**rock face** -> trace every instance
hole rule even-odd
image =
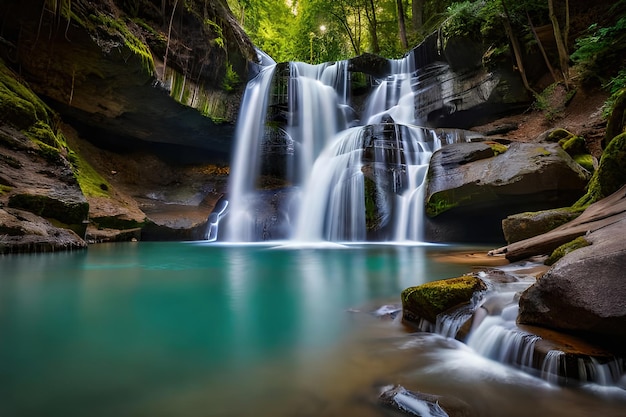
[[[556,144],[511,143],[508,147],[493,143],[463,143],[447,146],[435,153],[431,159],[425,196],[428,219],[425,232],[427,241],[502,241],[501,220],[508,215],[525,211],[534,211],[567,206],[582,195],[590,175]]]
[[[585,238],[591,245],[574,251],[564,256],[535,284],[523,293],[520,299],[519,323],[530,324],[598,337],[616,346],[622,346],[626,340],[626,288],[623,271],[626,260],[626,239],[624,232],[626,225],[626,215],[621,213],[617,222],[588,234]]]
[[[0,254],[42,252],[51,252],[84,249],[88,245],[77,234],[70,230],[55,227],[48,221],[34,214],[27,211],[8,208],[5,210],[0,208]]]
[[[254,48],[236,24],[228,26],[218,35],[208,21],[228,21],[229,14],[221,2],[187,2],[176,10],[159,11],[152,3],[146,1],[135,10],[127,10],[129,2],[90,2],[78,0],[71,3],[73,18],[68,22],[64,10],[50,11],[40,6],[14,0],[3,2],[2,15],[13,17],[5,22],[1,54],[19,62],[21,72],[36,93],[47,98],[66,120],[72,122],[82,133],[89,132],[91,140],[109,148],[130,149],[150,143],[166,144],[210,150],[216,158],[226,158],[230,150],[233,124],[216,124],[202,113],[232,122],[237,114],[240,90],[229,96],[223,92],[221,84],[228,64],[245,79],[248,62],[255,57]],[[172,13],[177,14],[183,27],[174,26],[171,39],[167,40],[167,22]],[[215,100],[219,106],[205,100],[214,92]],[[181,84],[197,86],[194,91],[186,90]],[[217,37],[225,47],[218,47]],[[169,59],[164,63],[166,49]],[[230,102],[235,106],[223,105]]]

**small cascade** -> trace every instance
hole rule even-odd
[[[532,369],[534,361],[535,344],[541,339],[540,337],[523,331],[517,328],[514,320],[507,319],[507,314],[516,313],[516,305],[512,305],[499,315],[491,315],[486,317],[468,339],[467,344],[482,356],[526,370]]]
[[[557,385],[560,381],[560,377],[559,376],[563,374],[562,368],[564,365],[564,352],[557,350],[549,350],[546,355],[541,368],[541,378],[550,382]]]
[[[414,59],[406,59],[390,60],[391,74],[384,79],[377,81],[378,85],[369,99],[367,108],[364,118],[368,124],[380,123],[386,117],[390,117],[399,123],[408,124],[419,124],[419,120],[416,120],[415,113],[415,93],[417,89],[417,76],[414,62]]]
[[[524,290],[534,282],[534,278],[495,284],[489,280],[489,274],[482,273],[481,275],[491,289],[487,294],[478,294],[471,304],[438,316],[436,325],[422,325],[420,330],[434,332],[443,336],[465,340],[468,347],[481,356],[502,363],[507,364],[555,384],[574,384],[589,383],[605,386],[616,384],[625,375],[626,369],[623,358],[617,358],[599,348],[568,335],[558,334],[544,329],[521,327],[516,323],[518,312],[517,294]],[[471,323],[471,328],[466,327],[467,323]],[[465,333],[460,332],[465,327]]]

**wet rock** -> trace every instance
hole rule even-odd
[[[556,144],[541,145],[515,142],[510,144],[505,152],[500,152],[498,147],[492,145],[471,143],[460,143],[444,147],[433,155],[430,165],[425,199],[429,218],[426,222],[426,239],[433,241],[479,241],[494,242],[502,240],[501,221],[505,216],[524,211],[534,211],[567,206],[571,204],[582,195],[590,174],[577,164]]]
[[[88,245],[77,234],[70,230],[55,227],[49,222],[43,218],[27,211],[9,208],[4,209],[0,208],[0,254],[18,253],[49,252],[84,249]]]
[[[405,415],[421,416],[440,417],[469,417],[477,415],[467,403],[455,398],[411,391],[400,385],[385,387],[379,398],[379,402],[386,407],[398,410]]]
[[[470,275],[466,275],[459,277],[435,281],[405,289],[401,294],[403,313],[403,321],[412,325],[420,327],[422,319],[434,324],[438,315],[462,304],[469,303],[475,293],[486,290],[487,286],[480,278]]]

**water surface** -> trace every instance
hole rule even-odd
[[[618,387],[560,388],[480,357],[459,342],[435,335],[411,334],[396,321],[371,314],[383,304],[398,304],[400,291],[406,287],[467,272],[470,267],[432,261],[429,255],[459,248],[436,246],[363,246],[308,248],[146,242],[96,245],[83,252],[0,257],[0,416],[385,416],[376,401],[381,386],[401,383],[407,388],[456,398],[466,403],[477,416],[554,416],[625,415],[626,392]]]

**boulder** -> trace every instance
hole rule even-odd
[[[440,417],[469,417],[477,415],[475,411],[465,402],[459,399],[453,397],[436,395],[409,390],[399,384],[394,386],[385,387],[379,398],[379,402],[383,405],[392,409],[399,410],[405,415]]]
[[[481,279],[472,275],[466,275],[459,277],[435,281],[413,287],[409,287],[402,292],[401,296],[403,311],[403,321],[407,323],[419,326],[421,321],[425,320],[433,324],[436,322],[437,315],[465,303],[469,303],[476,292],[487,290],[487,287]]]
[[[502,220],[502,228],[505,239],[509,244],[543,234],[576,218],[583,212],[579,210],[568,208],[559,208],[557,209],[545,210],[537,212],[528,212],[511,215]]]
[[[502,241],[501,220],[509,215],[525,211],[535,211],[568,206],[583,194],[590,174],[579,165],[557,144],[538,144],[514,142],[507,147],[497,142],[482,143],[459,143],[444,147],[433,155],[430,164],[425,195],[427,219],[425,226],[425,238],[431,241],[471,241],[493,242]]]
[[[530,324],[588,336],[600,340],[617,347],[622,351],[626,337],[626,288],[623,271],[626,260],[626,237],[624,233],[626,226],[626,211],[614,217],[613,223],[587,234],[585,238],[591,245],[573,251],[565,255],[542,277],[522,294],[519,304],[520,308],[518,322],[524,324]]]

